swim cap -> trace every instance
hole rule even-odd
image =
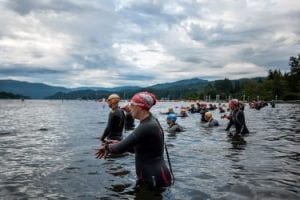
[[[121,100],[120,99],[119,95],[114,93],[115,94],[111,94],[108,98],[107,101],[111,101],[113,103],[117,103]]]
[[[212,118],[212,113],[210,112],[205,112],[205,118],[210,118],[208,119]]]
[[[131,99],[130,102],[142,108],[142,109],[149,110],[154,105],[155,105],[157,100],[154,94],[147,92],[138,92],[140,93],[136,93]]]
[[[107,100],[110,101],[108,100],[115,99],[120,99],[119,95],[114,93],[115,94],[111,94],[108,98]]]
[[[239,102],[238,99],[231,99],[229,102],[229,106],[231,106],[235,107],[239,106]]]
[[[171,113],[173,114],[168,114],[167,119],[173,121],[174,123],[177,119],[177,118],[176,114]]]

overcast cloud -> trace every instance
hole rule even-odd
[[[196,0],[192,1],[184,0],[155,0],[151,1],[137,0],[29,0],[0,0],[0,79],[11,79],[45,83],[70,87],[85,86],[96,86],[109,87],[129,85],[145,86],[184,79],[197,77],[211,80],[227,78],[233,79],[248,77],[266,76],[269,69],[280,68],[284,71],[289,71],[288,61],[290,56],[295,56],[300,53],[300,0]]]

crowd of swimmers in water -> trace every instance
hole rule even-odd
[[[129,152],[135,154],[135,162],[137,181],[137,187],[144,186],[151,189],[155,189],[170,186],[174,181],[174,177],[171,164],[168,155],[167,147],[164,141],[164,130],[169,136],[173,136],[180,132],[185,131],[184,127],[177,123],[177,117],[187,117],[191,114],[198,113],[201,115],[201,123],[207,123],[207,127],[214,127],[219,126],[219,122],[213,116],[211,112],[218,109],[222,119],[227,119],[228,123],[225,129],[233,143],[245,144],[244,136],[249,133],[246,123],[244,111],[244,103],[236,99],[231,99],[228,103],[228,107],[224,104],[219,103],[218,105],[209,104],[197,102],[186,107],[181,107],[179,113],[175,113],[173,108],[169,108],[166,112],[159,113],[166,116],[166,122],[168,127],[165,131],[160,124],[159,120],[152,115],[150,109],[156,104],[157,100],[154,94],[147,92],[139,92],[130,99],[129,103],[122,107],[119,107],[120,98],[117,94],[113,94],[108,97],[106,101],[110,109],[107,125],[101,136],[101,143],[99,148],[96,153],[96,157],[100,159],[110,155],[119,154]],[[249,103],[249,107],[258,110],[267,105],[267,103],[260,101],[254,101]],[[123,138],[123,129],[133,131],[125,138]],[[169,166],[167,166],[164,157],[164,151],[166,151]],[[135,123],[136,118],[139,122],[137,127]],[[230,131],[231,127],[234,127],[234,131]],[[273,108],[276,105],[271,102]],[[226,110],[230,113],[225,115]]]

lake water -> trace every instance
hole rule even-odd
[[[300,104],[277,104],[276,108],[266,107],[259,111],[246,108],[245,113],[247,124],[251,134],[245,138],[248,144],[234,147],[224,131],[227,121],[220,118],[218,111],[213,111],[213,115],[219,121],[220,126],[216,128],[207,128],[205,124],[200,123],[200,114],[191,114],[186,118],[178,118],[178,123],[186,128],[186,132],[180,133],[175,137],[165,136],[176,181],[174,185],[162,192],[153,194],[147,191],[138,191],[134,190],[135,180],[134,155],[130,154],[124,157],[101,160],[95,159],[95,149],[100,145],[99,138],[106,125],[109,110],[107,106],[95,101],[57,101],[35,100],[16,101],[12,100],[1,100],[0,108],[0,199],[170,199],[296,199],[300,199]],[[183,102],[173,102],[171,103],[160,103],[153,107],[153,113],[160,121],[163,127],[166,128],[165,115],[160,115],[158,111],[166,111],[170,106],[178,107],[190,104]],[[127,131],[125,135],[131,134]]]

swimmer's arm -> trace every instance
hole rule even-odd
[[[134,131],[128,136],[123,140],[115,144],[109,144],[107,147],[108,151],[112,153],[121,153],[128,152],[128,151],[132,153],[133,151],[134,146],[138,143],[139,139],[139,134],[136,133],[137,129]]]

